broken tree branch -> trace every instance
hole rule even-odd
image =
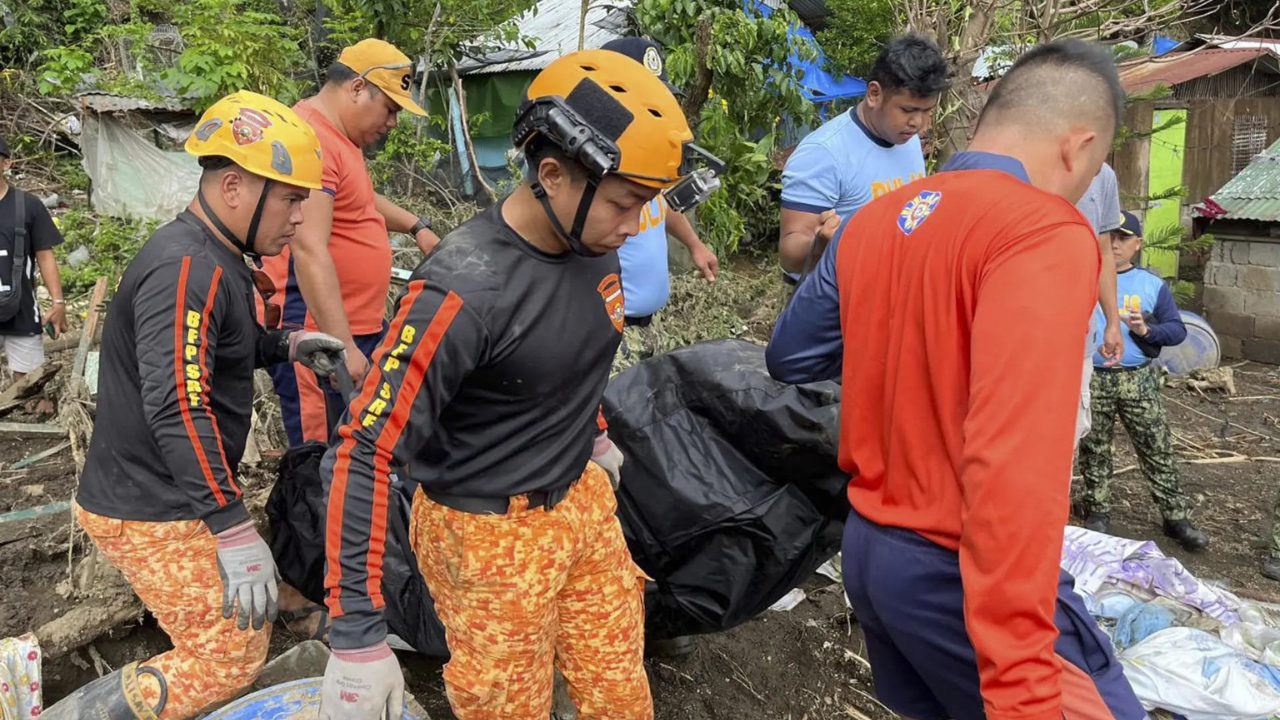
[[[486,191],[491,200],[497,200],[497,195],[494,189],[489,185],[484,177],[477,159],[470,133],[467,106],[463,86],[455,64],[450,64],[450,76],[459,106],[465,148],[475,173],[476,178],[481,187]]]

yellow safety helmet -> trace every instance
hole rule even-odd
[[[246,170],[269,180],[313,190],[321,188],[323,166],[320,143],[312,127],[300,118],[292,109],[273,99],[250,91],[239,91],[221,99],[206,111],[185,144],[186,151],[197,157],[225,157]]]
[[[571,157],[584,164],[595,178],[614,173],[650,188],[668,189],[685,174],[686,147],[694,138],[679,104],[665,83],[642,64],[620,53],[604,50],[586,50],[568,54],[552,62],[536,76],[529,87],[512,136],[517,146],[522,146],[535,136],[548,137]],[[557,115],[570,117],[558,120]]]

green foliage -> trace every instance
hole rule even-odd
[[[176,65],[165,76],[166,82],[181,95],[199,98],[198,111],[225,94],[243,89],[253,90],[276,98],[290,105],[300,96],[301,88],[292,78],[293,71],[304,67],[306,60],[298,45],[300,33],[283,25],[278,15],[250,9],[244,0],[189,0],[176,6],[174,20],[182,29],[187,45]]]
[[[118,277],[159,223],[154,222],[124,221],[105,216],[100,217],[81,209],[72,209],[60,217],[59,221],[65,242],[56,249],[62,283],[67,294],[74,294],[90,290],[99,276]],[[89,260],[74,268],[65,259],[82,245],[89,251]]]
[[[300,32],[287,26],[271,6],[252,0],[196,0],[165,6],[149,0],[137,0],[128,6],[127,16],[114,17],[104,0],[67,0],[60,6],[60,32],[41,51],[39,89],[42,94],[71,94],[87,79],[99,89],[145,97],[157,96],[162,89],[189,99],[201,111],[222,95],[246,88],[289,102],[297,98],[301,89],[293,77],[307,62],[298,45]],[[151,33],[159,22],[170,22],[178,27],[186,46],[172,68],[151,47]]]
[[[1208,252],[1216,241],[1211,234],[1203,234],[1193,239],[1190,232],[1179,224],[1167,224],[1160,226],[1144,228],[1144,236],[1143,240],[1144,254],[1148,250],[1154,250],[1174,252],[1180,256],[1184,254],[1196,254],[1201,255]],[[1170,284],[1177,304],[1184,305],[1193,301],[1196,289],[1194,283],[1184,280],[1176,280]]]
[[[45,95],[74,92],[84,76],[95,74],[93,55],[78,46],[52,47],[44,52],[45,59],[38,85],[40,93]]]
[[[780,149],[775,131],[782,115],[804,124],[813,117],[813,106],[802,94],[796,78],[800,73],[788,57],[794,52],[805,62],[816,56],[811,43],[799,43],[787,33],[790,26],[800,20],[785,6],[768,17],[743,11],[738,0],[641,0],[634,9],[642,31],[667,45],[667,73],[675,85],[690,89],[698,73],[695,34],[699,19],[709,17],[711,33],[705,59],[712,76],[709,96],[692,122],[698,143],[725,161],[729,168],[723,180],[723,188],[697,210],[701,238],[721,254],[736,250],[741,242],[767,242],[776,237],[777,209],[771,193],[778,186],[771,159]]]
[[[868,73],[881,49],[896,32],[898,23],[894,3],[890,0],[828,0],[827,5],[832,11],[825,27],[815,35],[827,58],[827,70],[837,76],[844,74],[864,76]]]
[[[331,15],[326,21],[330,42],[340,46],[350,44],[371,36],[383,38],[411,56],[426,53],[434,67],[446,67],[457,62],[461,55],[461,49],[465,44],[472,53],[481,53],[498,43],[514,42],[520,37],[514,18],[536,5],[536,0],[330,0]]]
[[[385,144],[375,159],[368,163],[368,170],[375,186],[385,195],[411,195],[421,174],[433,168],[439,159],[451,150],[448,144],[419,132],[416,122],[399,123],[388,135]]]

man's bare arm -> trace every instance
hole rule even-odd
[[[669,232],[689,250],[691,258],[701,274],[708,282],[715,282],[718,271],[718,257],[702,241],[686,216],[674,210],[670,210],[667,219],[667,227]]]
[[[1101,271],[1099,281],[1099,304],[1104,314],[1106,325],[1100,350],[1108,365],[1112,365],[1119,361],[1123,353],[1123,337],[1118,308],[1118,281],[1110,239],[1110,232],[1097,235],[1101,257]]]
[[[815,235],[821,225],[820,214],[782,208],[781,213],[781,225],[779,247],[779,261],[784,270],[795,273],[802,272],[805,261],[811,250]],[[820,258],[822,248],[818,248],[818,254]]]
[[[347,347],[348,368],[358,385],[368,368],[367,361],[355,343],[345,311],[335,264],[328,247],[333,221],[333,196],[326,192],[314,191],[302,205],[303,220],[290,244],[298,284],[309,311],[320,331],[342,340]]]
[[[53,301],[50,307],[41,318],[44,323],[52,323],[57,334],[66,333],[66,311],[63,290],[60,279],[60,275],[53,250],[38,250],[36,254],[36,258],[41,277]]]
[[[379,194],[376,198],[376,210],[384,217],[389,231],[399,233],[414,235],[415,242],[423,253],[429,253],[439,241],[439,237],[430,229],[421,230],[416,234],[412,233],[412,228],[418,221],[419,217]]]

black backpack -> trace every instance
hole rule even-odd
[[[6,322],[12,319],[20,310],[24,287],[28,255],[25,205],[26,193],[16,188],[10,188],[15,193],[16,217],[14,228],[14,246],[12,256],[12,266],[7,290],[0,290],[0,322]]]

